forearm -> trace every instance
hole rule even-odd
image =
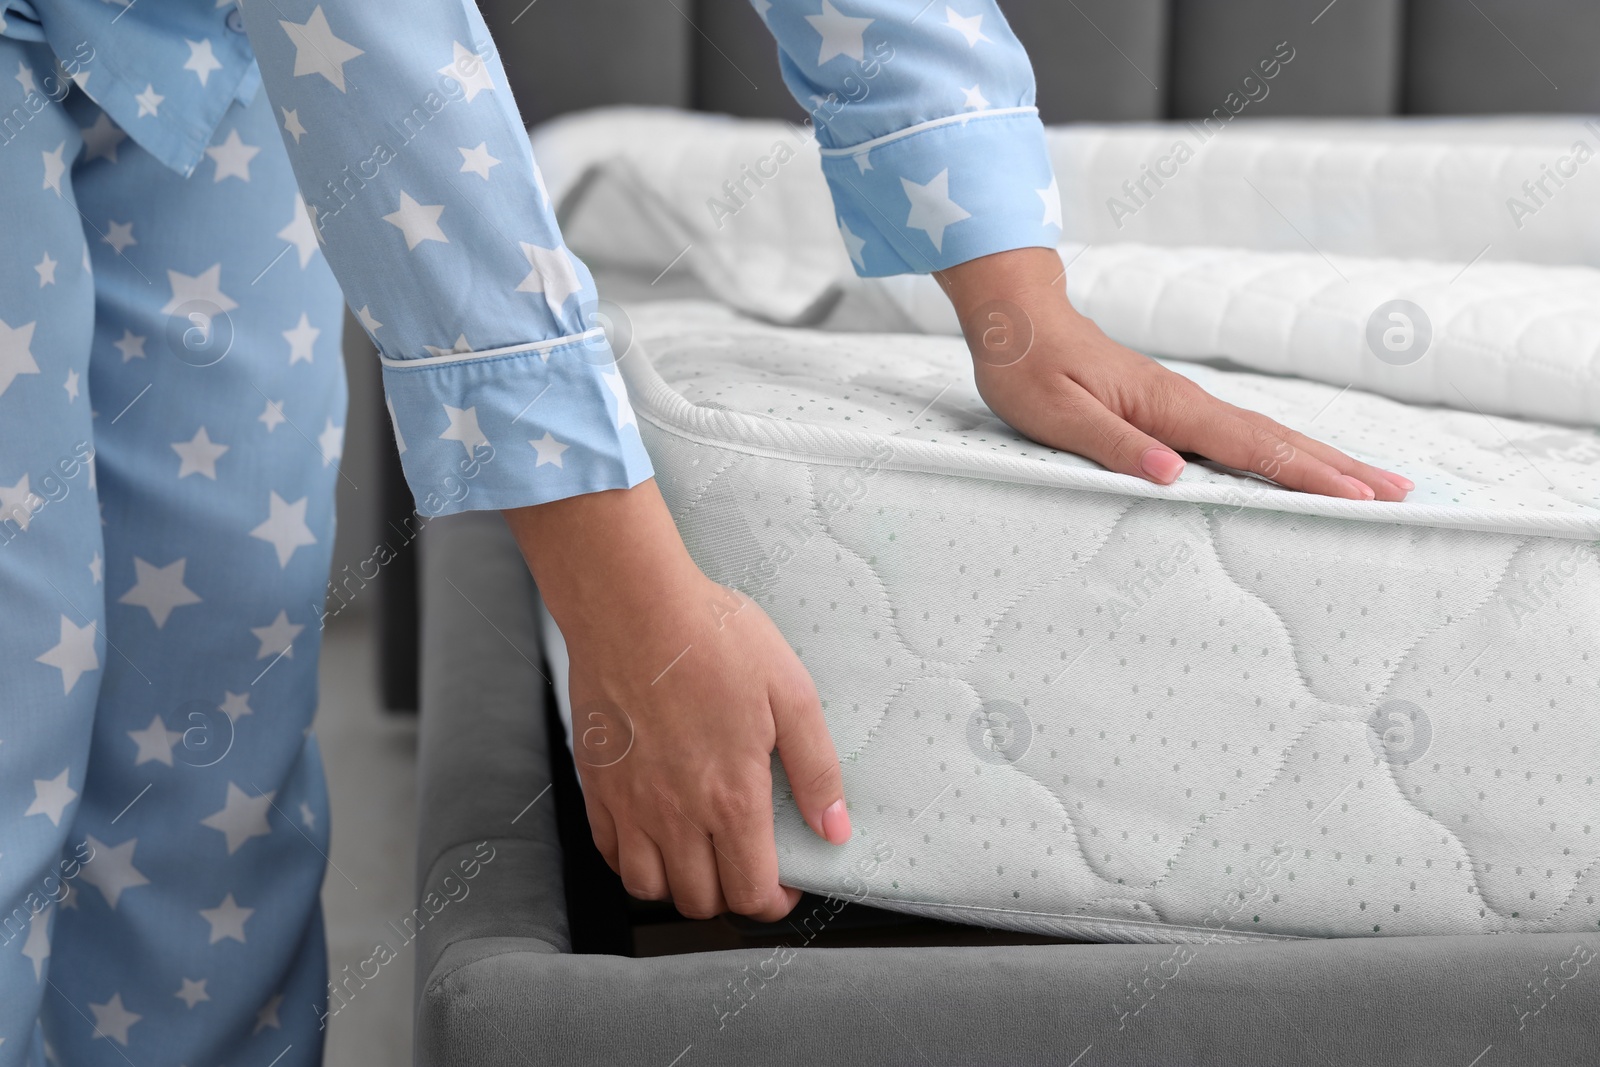
[[[503,511],[547,606],[569,640],[584,640],[587,635],[603,633],[619,614],[656,611],[696,594],[705,582],[685,548],[655,481],[648,479],[630,488],[584,494],[542,504]]]

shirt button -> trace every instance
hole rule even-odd
[[[245,29],[241,12],[236,6],[228,12],[226,19],[226,25],[229,30],[235,33],[244,33]]]

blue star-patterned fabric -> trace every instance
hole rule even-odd
[[[71,80],[143,149],[180,173],[200,172],[208,153],[239,153],[250,146],[212,143],[222,112],[265,86],[302,193],[308,225],[382,359],[387,402],[408,482],[431,513],[523,506],[638,483],[653,473],[611,351],[596,321],[598,295],[587,267],[565,247],[494,45],[474,5],[463,0],[273,0],[236,6],[229,0],[1,0],[9,36],[46,41],[63,63],[52,77]],[[858,274],[870,276],[932,271],[1005,249],[1058,244],[1061,211],[1037,113],[1029,60],[992,0],[919,4],[896,0],[751,0],[778,42],[786,84],[813,116],[842,236]],[[475,471],[473,494],[450,498],[464,464]]]
[[[1057,247],[1061,232],[1060,200],[1036,108],[1034,75],[1029,59],[993,0],[917,3],[906,0],[801,0],[751,0],[780,44],[782,76],[795,98],[807,107],[822,151],[824,173],[833,194],[841,234],[859,276],[933,272],[989,254],[1021,247]]]

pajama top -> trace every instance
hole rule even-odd
[[[597,295],[589,270],[565,247],[497,53],[474,4],[459,0],[114,0],[0,0],[0,33],[48,42],[61,62],[54,72],[17,71],[25,92],[59,99],[75,84],[110,117],[103,129],[84,131],[92,150],[111,151],[126,136],[177,172],[218,180],[247,172],[258,148],[233,135],[212,143],[224,112],[266,88],[300,187],[304,210],[278,235],[302,265],[320,249],[381,356],[387,402],[408,482],[431,514],[532,505],[586,492],[633,486],[652,474],[618,368],[595,317]],[[1029,59],[992,0],[751,0],[778,43],[785,84],[810,114],[842,237],[858,275],[934,271],[1001,250],[1058,244],[1061,208],[1034,102],[1034,79]],[[189,296],[225,314],[252,279],[225,274],[200,280]],[[473,490],[457,499],[449,489],[470,469]]]

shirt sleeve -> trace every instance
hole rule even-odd
[[[386,399],[405,473],[420,510],[426,515],[533,505],[584,493],[632,486],[653,474],[619,371],[598,320],[598,297],[588,268],[565,247],[493,42],[474,4],[463,0],[272,0],[245,0],[245,25],[304,200],[309,223],[347,299],[380,352]]]
[[[1021,247],[1058,247],[1061,231],[1061,203],[1035,104],[1035,80],[1029,57],[992,0],[762,0],[750,0],[778,42],[783,79],[793,95],[810,113],[843,239],[859,276],[930,272],[993,253]]]

